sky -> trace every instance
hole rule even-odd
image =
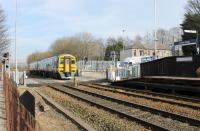
[[[84,0],[18,0],[17,45],[18,54],[17,54],[19,62],[25,62],[28,55],[36,51],[44,51],[48,50],[49,46],[58,38],[72,36],[81,32],[87,32],[93,34],[97,38],[101,38],[105,39],[109,37],[127,36],[133,39],[137,35],[143,35],[147,32],[151,32],[155,29],[154,22],[154,0]],[[183,21],[187,0],[157,0],[157,28],[161,28],[168,29],[179,26]],[[7,17],[6,25],[7,25],[9,31],[9,35],[11,39],[11,54],[14,60],[14,55],[15,21],[15,10],[16,12],[15,0],[0,0],[0,3]],[[125,30],[124,35],[122,30]]]

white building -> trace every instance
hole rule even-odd
[[[137,44],[133,44],[133,45],[126,48],[125,49],[124,51],[120,51],[120,61],[122,61],[126,59],[127,57],[131,57],[148,56],[154,56],[154,44],[147,44],[135,43]],[[157,44],[157,48],[156,53],[157,58],[161,58],[171,56],[172,54],[172,52],[170,46],[165,44]]]

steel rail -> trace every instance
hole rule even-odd
[[[122,103],[126,105],[142,109],[143,110],[151,112],[154,114],[157,114],[162,116],[171,118],[177,120],[182,121],[180,122],[185,122],[191,125],[200,126],[200,120],[194,119],[195,118],[190,118],[185,116],[170,112],[165,111],[158,109],[143,105],[135,103],[131,101],[124,100],[113,97],[100,94],[99,94],[89,91],[84,90],[79,88],[75,88],[71,86],[64,85],[64,86],[69,88],[75,90],[86,93],[92,95],[105,99],[110,99],[108,100],[114,101],[120,103]]]
[[[65,116],[78,125],[78,127],[86,131],[96,131],[95,129],[83,121],[79,118],[73,115],[73,114],[62,107],[55,102],[53,100],[42,93],[37,91],[38,90],[35,90],[42,98],[43,99],[49,104],[53,107],[57,109],[58,111],[59,112]]]
[[[102,87],[102,85],[100,88],[100,85],[94,86],[96,85],[86,84],[81,83],[80,85],[81,85],[92,88],[100,90],[108,91],[121,94],[129,96],[137,97],[141,98],[150,99],[154,101],[158,101],[167,103],[180,106],[187,107],[198,110],[200,109],[200,106],[196,105],[188,104],[189,103],[184,103],[184,101],[178,102],[176,101],[168,100],[164,99],[165,95],[163,98],[156,98],[156,97],[152,95],[152,96],[143,95],[139,94],[136,94],[132,92],[122,92],[115,89],[117,88],[113,89],[115,88]],[[180,99],[178,100],[180,101]]]
[[[138,117],[127,113],[127,112],[120,109],[115,108],[111,106],[103,104],[102,102],[95,102],[94,100],[88,99],[84,96],[69,92],[66,87],[62,86],[57,86],[48,84],[48,87],[52,88],[58,91],[62,92],[71,96],[75,98],[77,98],[81,100],[85,101],[94,105],[100,107],[113,113],[115,113],[123,117],[125,117],[131,120],[136,121],[149,128],[149,127],[153,130],[165,131],[169,131],[171,129],[168,129],[159,125],[156,125],[155,123],[148,121],[146,121]]]
[[[200,103],[200,99],[196,98],[190,98],[186,96],[179,95],[177,96],[164,93],[150,92],[151,91],[141,90],[131,88],[127,88],[120,86],[104,85],[95,83],[91,83],[94,85],[107,87],[111,88],[120,89],[127,91],[129,91],[139,93],[150,95],[158,96],[163,97],[167,97],[173,99],[182,100],[191,102],[195,102]]]

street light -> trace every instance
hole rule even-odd
[[[122,30],[124,39],[123,42],[123,53],[125,49],[125,29]]]
[[[196,38],[196,44],[197,54],[198,56],[200,51],[199,48],[199,40],[198,36],[199,34],[197,30],[184,30],[185,33],[196,34],[197,35]]]
[[[122,39],[123,40],[123,51],[122,51],[122,56],[120,56],[122,60],[125,59],[125,31],[127,31],[124,29],[122,30],[122,33],[123,33],[123,38]],[[123,56],[123,57],[122,57]]]

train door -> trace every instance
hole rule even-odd
[[[72,61],[71,63],[71,58],[65,57],[65,61],[64,68],[65,72],[70,73],[71,73],[71,65]]]

